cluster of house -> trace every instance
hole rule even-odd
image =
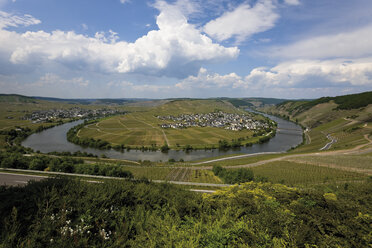
[[[160,124],[160,128],[173,128],[180,129],[178,128],[197,127],[213,127],[224,128],[230,130],[237,131],[245,129],[254,130],[269,128],[269,126],[267,123],[252,119],[252,117],[248,115],[240,114],[235,114],[220,112],[213,112],[215,113],[199,114],[183,114],[176,117],[171,115],[165,116],[155,116],[162,120],[172,121],[174,123],[166,123]]]
[[[114,109],[84,109],[76,107],[68,109],[55,109],[43,110],[35,111],[30,114],[26,114],[23,118],[25,120],[30,120],[34,123],[38,123],[45,122],[57,119],[66,118],[88,118],[101,116],[105,116],[122,113],[122,112],[119,111]]]

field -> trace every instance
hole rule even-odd
[[[229,140],[241,138],[245,138],[245,142],[253,142],[258,140],[252,137],[253,132],[249,130],[236,131],[232,131],[221,128],[205,127],[195,127],[184,129],[162,129],[159,125],[163,123],[171,123],[171,121],[160,120],[155,116],[168,115],[173,115],[197,113],[209,113],[218,110],[229,113],[246,113],[224,102],[215,100],[189,100],[187,101],[174,101],[143,111],[134,112],[121,116],[116,116],[85,127],[79,131],[78,137],[83,138],[91,138],[104,140],[114,145],[122,145],[136,147],[146,147],[155,146],[159,147],[165,144],[174,149],[179,149],[189,144],[194,148],[217,147],[218,141],[224,139]]]
[[[367,174],[372,175],[372,159],[370,156],[350,155],[329,155],[327,156],[311,156],[292,158],[291,161],[315,165],[332,167],[333,168],[337,168],[345,170],[358,172]]]
[[[336,169],[301,163],[297,162],[279,161],[251,168],[256,176],[267,177],[269,182],[286,184],[291,186],[300,185],[309,185],[327,183],[345,182],[362,180],[366,178],[366,175],[354,172],[347,171]]]

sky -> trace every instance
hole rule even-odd
[[[0,0],[0,93],[65,98],[175,98],[183,97],[198,98],[225,97],[267,97],[295,99],[351,94],[372,90],[372,0],[366,0],[154,0]]]

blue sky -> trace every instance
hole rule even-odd
[[[14,93],[32,96],[46,96],[66,98],[113,98],[232,97],[312,98],[348,94],[372,90],[372,1],[368,0],[241,0],[237,1],[217,0],[104,0],[57,1],[53,0],[0,0],[0,93]]]

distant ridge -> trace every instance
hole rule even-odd
[[[36,103],[35,99],[32,97],[25,96],[16,94],[0,94],[0,102],[15,102],[32,103]]]
[[[322,103],[327,103],[333,100],[337,105],[336,110],[345,110],[356,109],[364,107],[372,103],[372,91],[366,92],[333,97],[322,97],[318,99],[310,101],[303,100],[301,104],[299,101],[294,101],[290,100],[277,104],[278,107],[286,106],[287,109],[290,114],[295,113],[293,114],[297,115],[305,111],[310,109],[315,106]]]

